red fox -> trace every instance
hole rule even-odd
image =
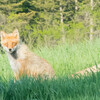
[[[20,75],[22,77],[24,74],[29,76],[33,76],[34,75],[35,77],[39,76],[44,78],[44,76],[48,76],[46,77],[51,78],[55,76],[55,74],[51,66],[52,65],[49,65],[47,61],[46,61],[40,57],[35,55],[34,53],[30,51],[26,45],[22,43],[20,43],[19,33],[17,29],[16,29],[12,32],[14,33],[7,34],[3,31],[1,31],[1,44],[5,51],[6,51],[11,67],[14,73],[15,78],[18,79]]]
[[[72,74],[72,77],[76,76],[79,77],[80,75],[84,76],[82,75],[87,75],[92,72],[95,73],[99,71],[100,71],[100,63],[99,65],[90,67],[80,71],[75,73],[76,74]]]

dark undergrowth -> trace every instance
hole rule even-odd
[[[36,78],[38,79],[28,77],[24,77],[19,80],[16,80],[12,79],[8,81],[2,78],[0,78],[0,100],[99,100],[100,94],[100,73],[98,72],[97,74],[93,74],[89,76],[81,76],[78,78],[72,78],[64,77],[53,79],[47,79],[43,80],[40,78]]]

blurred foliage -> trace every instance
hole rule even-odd
[[[66,40],[65,42],[68,41],[72,43],[76,41],[80,41],[85,39],[89,39],[90,29],[90,19],[92,16],[93,20],[93,37],[99,37],[100,35],[99,30],[100,32],[100,1],[98,0],[94,0],[93,7],[95,7],[91,11],[90,0],[78,0],[77,4],[75,4],[75,0],[31,0],[0,0],[0,30],[3,30],[7,32],[7,33],[12,32],[14,28],[18,28],[19,30],[22,41],[23,41],[30,46],[37,46],[37,44],[42,45],[52,45],[57,44],[62,42],[62,33],[66,34],[64,35]],[[61,13],[63,17],[63,23],[61,23]],[[78,10],[75,10],[75,6],[77,5],[78,6]],[[62,8],[62,11],[59,9]]]

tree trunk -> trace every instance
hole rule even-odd
[[[75,9],[77,12],[78,8],[78,0],[75,0]]]
[[[93,38],[93,19],[91,15],[90,22],[90,40],[94,39]],[[91,3],[91,11],[93,11],[93,0],[91,0],[90,5]]]
[[[62,36],[62,40],[63,44],[65,41],[65,37],[63,24],[63,19],[64,21],[63,16],[63,10],[61,2],[60,3],[60,17],[61,27],[62,29],[61,30]]]
[[[90,40],[94,39],[93,38],[93,18],[90,18]]]
[[[63,23],[63,12],[62,14],[63,11],[61,3],[60,4],[60,11],[61,23]]]

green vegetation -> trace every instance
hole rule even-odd
[[[52,65],[57,77],[56,79],[50,79],[52,80],[47,79],[43,80],[39,78],[35,79],[35,78],[24,77],[19,80],[15,81],[14,76],[9,64],[7,57],[2,48],[0,48],[0,100],[100,100],[100,74],[99,72],[95,74],[93,73],[89,76],[81,76],[78,78],[74,77],[74,78],[68,77],[71,75],[81,70],[94,65],[100,64],[100,7],[100,0],[0,0],[0,29],[8,33],[12,32],[16,28],[18,28],[20,35],[21,40],[27,44],[31,50],[35,52],[35,53],[48,61]]]
[[[89,76],[80,76],[79,78],[75,78],[67,77],[70,75],[78,71],[94,65],[100,63],[100,39],[97,39],[91,42],[92,41],[89,41],[81,42],[77,44],[76,43],[71,45],[68,44],[60,45],[52,47],[41,47],[37,49],[35,47],[34,51],[36,54],[44,58],[45,59],[52,65],[57,77],[57,79],[47,80],[49,79],[41,80],[39,77],[38,79],[32,78],[24,77],[20,80],[18,80],[14,82],[13,74],[8,62],[7,57],[6,55],[1,53],[0,56],[0,100],[99,100],[100,94],[100,73],[95,74],[91,73],[93,74]]]
[[[15,28],[18,28],[20,32],[21,39],[27,44],[32,47],[34,46],[41,45],[53,45],[66,42],[66,41],[70,43],[81,41],[85,39],[92,39],[96,37],[99,37],[100,31],[99,33],[100,27],[100,2],[99,0],[0,0],[0,30],[4,30],[8,33],[13,31],[12,30]]]
[[[67,78],[68,77],[59,78],[55,80],[47,80],[47,79],[42,81],[39,77],[38,79],[23,77],[22,79],[15,82],[12,80],[8,81],[10,82],[3,81],[0,78],[0,95],[1,99],[0,100],[91,100],[99,100],[100,96],[100,73],[97,73],[95,76],[94,74],[88,77],[81,78],[77,79]]]

